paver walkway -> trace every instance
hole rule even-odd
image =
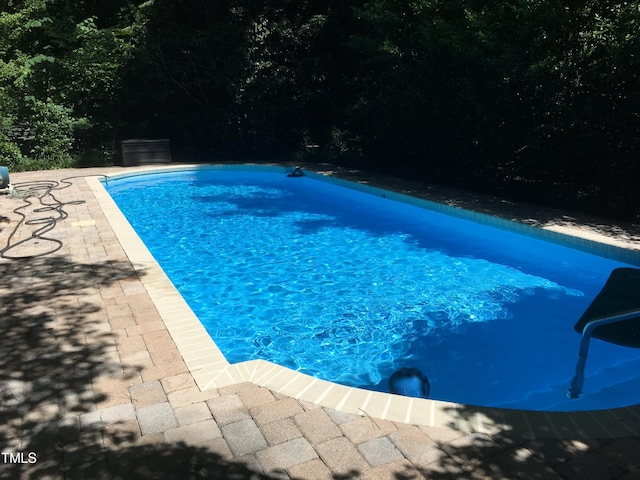
[[[464,433],[453,429],[420,427],[343,413],[290,398],[249,383],[200,392],[144,288],[83,178],[74,178],[43,201],[53,206],[45,212],[32,196],[28,202],[0,195],[0,247],[28,240],[5,254],[13,256],[42,255],[31,259],[0,259],[0,478],[12,479],[210,478],[215,479],[274,478],[293,479],[416,479],[423,478],[640,479],[640,439],[636,436],[614,439],[560,440]],[[98,169],[11,174],[12,182],[42,181],[53,182],[71,176],[112,172],[118,169]],[[31,234],[49,224],[21,222],[21,212],[27,220],[58,218],[40,237]],[[36,188],[39,184],[21,185],[21,189]]]

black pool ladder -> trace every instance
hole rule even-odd
[[[575,375],[567,392],[567,397],[575,399],[581,394],[584,382],[584,372],[591,338],[597,338],[607,342],[629,347],[640,348],[640,269],[630,268],[619,268],[613,270],[604,286],[575,325],[574,329],[582,335]]]

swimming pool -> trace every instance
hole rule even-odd
[[[348,385],[385,390],[388,377],[397,367],[417,366],[430,377],[432,398],[472,404],[553,410],[598,408],[595,398],[615,398],[616,406],[634,403],[628,383],[637,381],[638,351],[599,343],[590,352],[584,398],[566,403],[564,393],[573,373],[579,338],[571,328],[611,272],[620,263],[523,236],[308,178],[288,178],[281,173],[202,169],[191,171],[138,176],[108,181],[109,192],[231,363],[260,357],[306,373]]]

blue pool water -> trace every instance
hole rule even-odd
[[[637,404],[640,387],[640,351],[593,340],[587,367],[584,395],[575,401],[563,397],[574,371],[580,337],[572,330],[575,322],[601,288],[613,268],[627,265],[550,243],[306,177],[292,179],[279,172],[219,169],[199,169],[170,173],[140,175],[110,180],[105,185],[115,201],[231,363],[261,358],[324,379],[351,386],[386,391],[389,376],[400,367],[418,367],[431,381],[431,398],[478,405],[549,410],[575,410]]]

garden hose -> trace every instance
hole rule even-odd
[[[34,258],[52,254],[61,249],[64,244],[61,240],[54,238],[45,235],[56,227],[59,222],[68,218],[68,214],[63,208],[68,205],[79,205],[85,201],[61,202],[52,192],[65,189],[72,185],[71,178],[83,178],[84,176],[65,177],[60,182],[52,180],[32,181],[13,184],[13,189],[10,194],[10,198],[21,198],[25,204],[15,208],[12,212],[22,217],[8,237],[6,246],[0,250],[0,258],[15,260]],[[56,245],[51,249],[44,252],[31,255],[11,255],[9,252],[22,245],[37,240],[51,241]],[[38,226],[29,237],[13,242],[14,237],[22,226]],[[34,205],[37,200],[41,207],[34,208],[29,215],[22,210]],[[44,214],[35,218],[27,218],[32,214]],[[34,197],[36,201],[32,201]]]

